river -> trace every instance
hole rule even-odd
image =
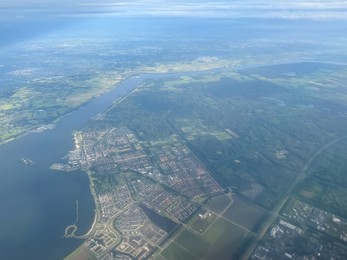
[[[79,213],[77,234],[81,235],[87,232],[90,228],[94,219],[94,201],[89,188],[89,180],[87,174],[80,171],[69,173],[58,172],[50,169],[50,165],[56,162],[73,149],[72,133],[86,125],[89,120],[105,110],[117,100],[125,96],[146,79],[182,75],[198,75],[205,72],[189,72],[181,73],[145,74],[133,77],[123,81],[111,90],[85,104],[61,119],[57,126],[53,129],[38,133],[30,133],[20,138],[0,146],[0,259],[62,259],[83,243],[83,239],[63,238],[67,226],[74,224],[76,217],[76,199],[79,204]],[[20,162],[20,158],[28,158],[34,162],[34,166],[29,166]],[[208,72],[214,72],[219,71],[215,69]]]
[[[0,146],[0,252],[0,259],[61,259],[79,246],[84,241],[76,239],[67,239],[63,238],[66,227],[74,223],[76,218],[76,199],[79,203],[78,234],[87,233],[94,219],[94,201],[90,193],[88,176],[84,173],[78,171],[71,173],[63,173],[50,170],[49,166],[69,152],[73,147],[72,132],[86,125],[90,119],[103,111],[116,100],[124,96],[132,90],[140,83],[153,75],[142,75],[125,80],[112,90],[92,100],[61,119],[54,129],[38,133],[32,133]],[[19,162],[20,158],[29,158],[35,163],[32,167]]]

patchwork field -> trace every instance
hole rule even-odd
[[[230,198],[226,195],[219,195],[221,196],[214,197],[210,199],[206,205],[207,208],[216,213],[220,214],[231,202]]]
[[[214,224],[209,227],[204,234],[201,235],[197,233],[186,230],[179,234],[177,238],[162,252],[162,255],[168,259],[229,259],[238,254],[238,251],[247,240],[248,236],[246,231],[237,226],[232,224],[226,220],[222,219],[218,219]]]
[[[233,196],[233,202],[231,206],[227,209],[223,215],[223,216],[232,221],[251,231],[255,232],[259,229],[259,225],[266,215],[266,211],[256,206],[252,205],[246,201],[236,196]]]

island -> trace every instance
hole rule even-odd
[[[34,164],[35,163],[31,160],[27,158],[21,158],[19,161],[24,164],[29,166],[33,166]]]

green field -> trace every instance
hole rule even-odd
[[[236,196],[233,196],[233,202],[232,204],[223,215],[225,217],[247,229],[256,233],[259,228],[259,225],[266,215],[266,211],[249,203],[246,201]]]
[[[193,229],[198,232],[202,233],[206,230],[208,229],[212,222],[216,219],[216,215],[212,213],[209,213],[211,214],[203,218],[201,218],[198,214],[194,216],[190,222],[189,223],[192,229]]]
[[[194,255],[198,257],[198,258],[202,258],[205,254],[210,246],[210,244],[204,240],[203,236],[193,234],[192,232],[185,230],[176,238],[175,242],[181,246],[185,248]]]
[[[347,184],[347,177],[346,173],[347,163],[347,143],[346,139],[342,139],[341,141],[335,144],[319,156],[308,172],[310,175],[325,181],[338,185],[342,185],[342,186]]]
[[[163,256],[168,259],[187,260],[192,260],[199,259],[193,255],[181,246],[176,244],[177,243],[171,243],[162,253]]]
[[[223,219],[219,219],[213,224],[203,236],[205,240],[209,243],[210,247],[204,256],[204,259],[230,259],[237,254],[242,247],[242,245],[245,240],[245,236],[247,233],[242,229],[230,223]]]
[[[219,195],[221,196],[214,197],[209,200],[206,205],[207,208],[214,212],[219,214],[220,213],[229,205],[231,201],[229,197],[225,195]]]
[[[213,225],[209,227],[203,235],[199,235],[186,230],[185,230],[175,239],[174,243],[171,243],[161,254],[169,259],[195,259],[193,258],[189,258],[188,251],[199,259],[229,259],[238,254],[239,250],[243,248],[243,243],[247,241],[247,232],[240,228],[223,219],[218,219]],[[184,251],[182,248],[188,250]]]
[[[297,188],[296,193],[301,196],[307,199],[314,201],[320,201],[325,193],[326,191],[326,185],[325,185],[314,178],[308,177],[302,183],[301,182]]]

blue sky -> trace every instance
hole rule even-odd
[[[126,15],[177,16],[194,16],[217,17],[251,17],[301,19],[338,19],[347,20],[347,1],[309,0],[304,1],[292,0],[270,0],[264,1],[256,0],[232,1],[218,0],[214,1],[194,0],[134,0],[130,1],[114,0],[4,0],[0,2],[0,8],[4,11],[8,8],[17,11],[48,12],[68,13],[70,15],[82,14],[86,15]]]

